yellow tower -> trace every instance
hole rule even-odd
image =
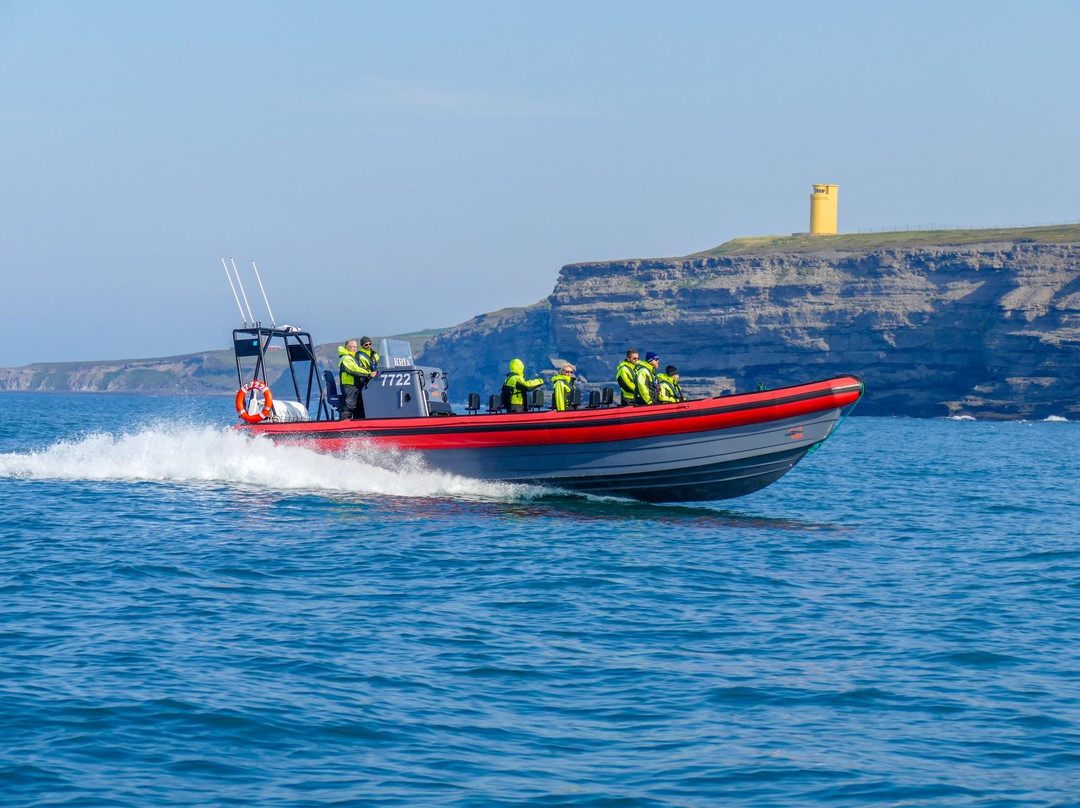
[[[837,234],[837,207],[838,185],[815,184],[810,199],[811,203],[810,220],[810,231],[811,235],[822,234]]]

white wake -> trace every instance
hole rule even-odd
[[[529,499],[539,490],[525,486],[475,480],[429,470],[415,458],[399,453],[328,455],[300,447],[276,445],[266,438],[241,434],[229,428],[162,423],[119,434],[100,432],[59,441],[40,451],[0,453],[0,477],[42,480],[66,480],[236,484],[283,491],[298,490],[319,492],[377,494],[405,497],[449,497],[486,500]]]

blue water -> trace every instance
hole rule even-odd
[[[998,423],[849,418],[834,437],[777,484],[750,497],[703,507],[652,507],[451,478],[405,464],[386,468],[369,458],[333,459],[232,434],[231,400],[7,394],[0,404],[0,804],[24,806],[500,806],[1080,805],[1080,541],[1078,533],[1080,423]]]

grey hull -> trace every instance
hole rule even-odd
[[[651,502],[700,501],[732,498],[755,492],[785,475],[809,450],[829,436],[840,416],[840,409],[831,409],[799,417],[683,435],[664,435],[630,440],[585,444],[550,444],[525,447],[459,448],[423,451],[425,460],[432,468],[469,477],[539,485],[604,495],[623,496]]]

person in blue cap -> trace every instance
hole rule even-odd
[[[648,405],[657,402],[656,379],[656,372],[659,365],[660,358],[657,353],[650,351],[643,362],[639,361],[635,367],[635,405]]]

